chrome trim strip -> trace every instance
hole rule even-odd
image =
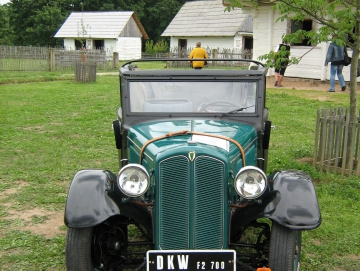
[[[252,147],[254,142],[258,140],[258,137],[255,137],[247,146],[244,150],[245,155],[246,157],[246,153],[249,148]],[[238,160],[238,157],[242,155],[241,154],[240,152],[239,155],[236,155],[233,160],[230,161],[230,163],[232,163],[236,160]]]
[[[139,150],[140,152],[141,149],[134,141],[129,138],[129,136],[127,136],[127,139],[135,145]],[[154,161],[150,156],[145,153],[144,153],[146,157],[147,155],[148,160],[149,159],[153,162]]]

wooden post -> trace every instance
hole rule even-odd
[[[167,68],[172,68],[173,66],[173,61],[167,61]],[[167,54],[168,56],[168,58],[172,58],[172,54],[170,50]]]
[[[118,52],[114,52],[113,55],[113,67],[117,69],[119,68],[119,54]]]
[[[313,166],[316,167],[317,165],[320,149],[319,149],[320,131],[320,110],[318,110],[317,113],[316,129],[315,134],[314,151],[313,162]]]
[[[95,61],[94,63],[88,63],[88,82],[95,82],[96,80],[97,65]]]
[[[49,71],[55,71],[55,52],[54,48],[50,48],[49,51],[48,55]]]
[[[213,49],[212,53],[213,57],[214,58],[218,58],[218,50],[217,49]],[[217,61],[213,61],[212,64],[214,66],[217,64],[215,62]]]
[[[82,81],[85,82],[86,82],[86,55],[85,47],[83,45],[81,52],[81,59],[82,75]]]

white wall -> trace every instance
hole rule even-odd
[[[64,41],[63,40],[65,50],[73,50],[77,49],[75,47],[75,41],[72,37],[71,39],[69,38],[65,38]]]
[[[135,37],[137,38],[129,37],[120,37],[117,39],[104,39],[104,46],[106,51],[106,55],[111,59],[113,56],[113,52],[117,51],[119,54],[119,60],[129,60],[141,58],[141,51],[142,47],[141,42],[141,38]],[[75,50],[75,39],[67,38],[64,41],[64,46],[66,50]]]
[[[253,59],[257,61],[259,56],[269,53],[271,50],[275,50],[279,43],[281,43],[282,35],[286,33],[287,23],[286,21],[276,21],[279,16],[278,11],[275,11],[266,6],[262,6],[255,10],[246,9],[253,17]],[[287,68],[285,76],[303,78],[325,80],[329,80],[330,76],[330,64],[325,67],[324,64],[328,45],[326,42],[318,45],[313,49],[310,52],[311,46],[291,46],[291,56],[298,57],[303,56],[299,64],[290,66]],[[343,68],[343,74],[346,81],[350,81],[350,66],[348,66]],[[274,75],[274,69],[270,69],[268,75]],[[349,51],[349,56],[352,54]]]
[[[234,37],[171,37],[170,43],[170,47],[175,49],[178,45],[178,39],[186,39],[187,41],[187,47],[189,48],[193,48],[196,46],[196,42],[200,41],[201,42],[201,46],[206,49],[208,47],[212,49],[215,48],[226,48],[226,49],[230,48],[234,48]]]
[[[141,42],[141,38],[129,37],[119,37],[116,43],[116,50],[119,54],[119,60],[131,60],[141,58],[141,53],[142,49]]]
[[[106,51],[106,56],[110,59],[112,59],[113,55],[114,50],[115,52],[116,46],[116,39],[105,39],[104,42],[104,48]]]

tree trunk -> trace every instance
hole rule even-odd
[[[360,0],[356,0],[356,9],[357,11],[355,29],[356,37],[357,37],[354,43],[350,75],[350,117],[349,124],[350,122],[348,133],[347,155],[346,160],[346,168],[352,169],[353,163],[352,158],[353,156],[351,155],[354,150],[354,140],[356,139],[351,136],[355,128],[355,125],[357,121],[357,71],[359,55],[360,43],[360,13],[359,15],[360,7]]]

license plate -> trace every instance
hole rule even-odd
[[[147,271],[151,271],[186,270],[192,271],[197,270],[211,270],[234,271],[236,270],[236,254],[234,250],[151,250],[147,252]]]

